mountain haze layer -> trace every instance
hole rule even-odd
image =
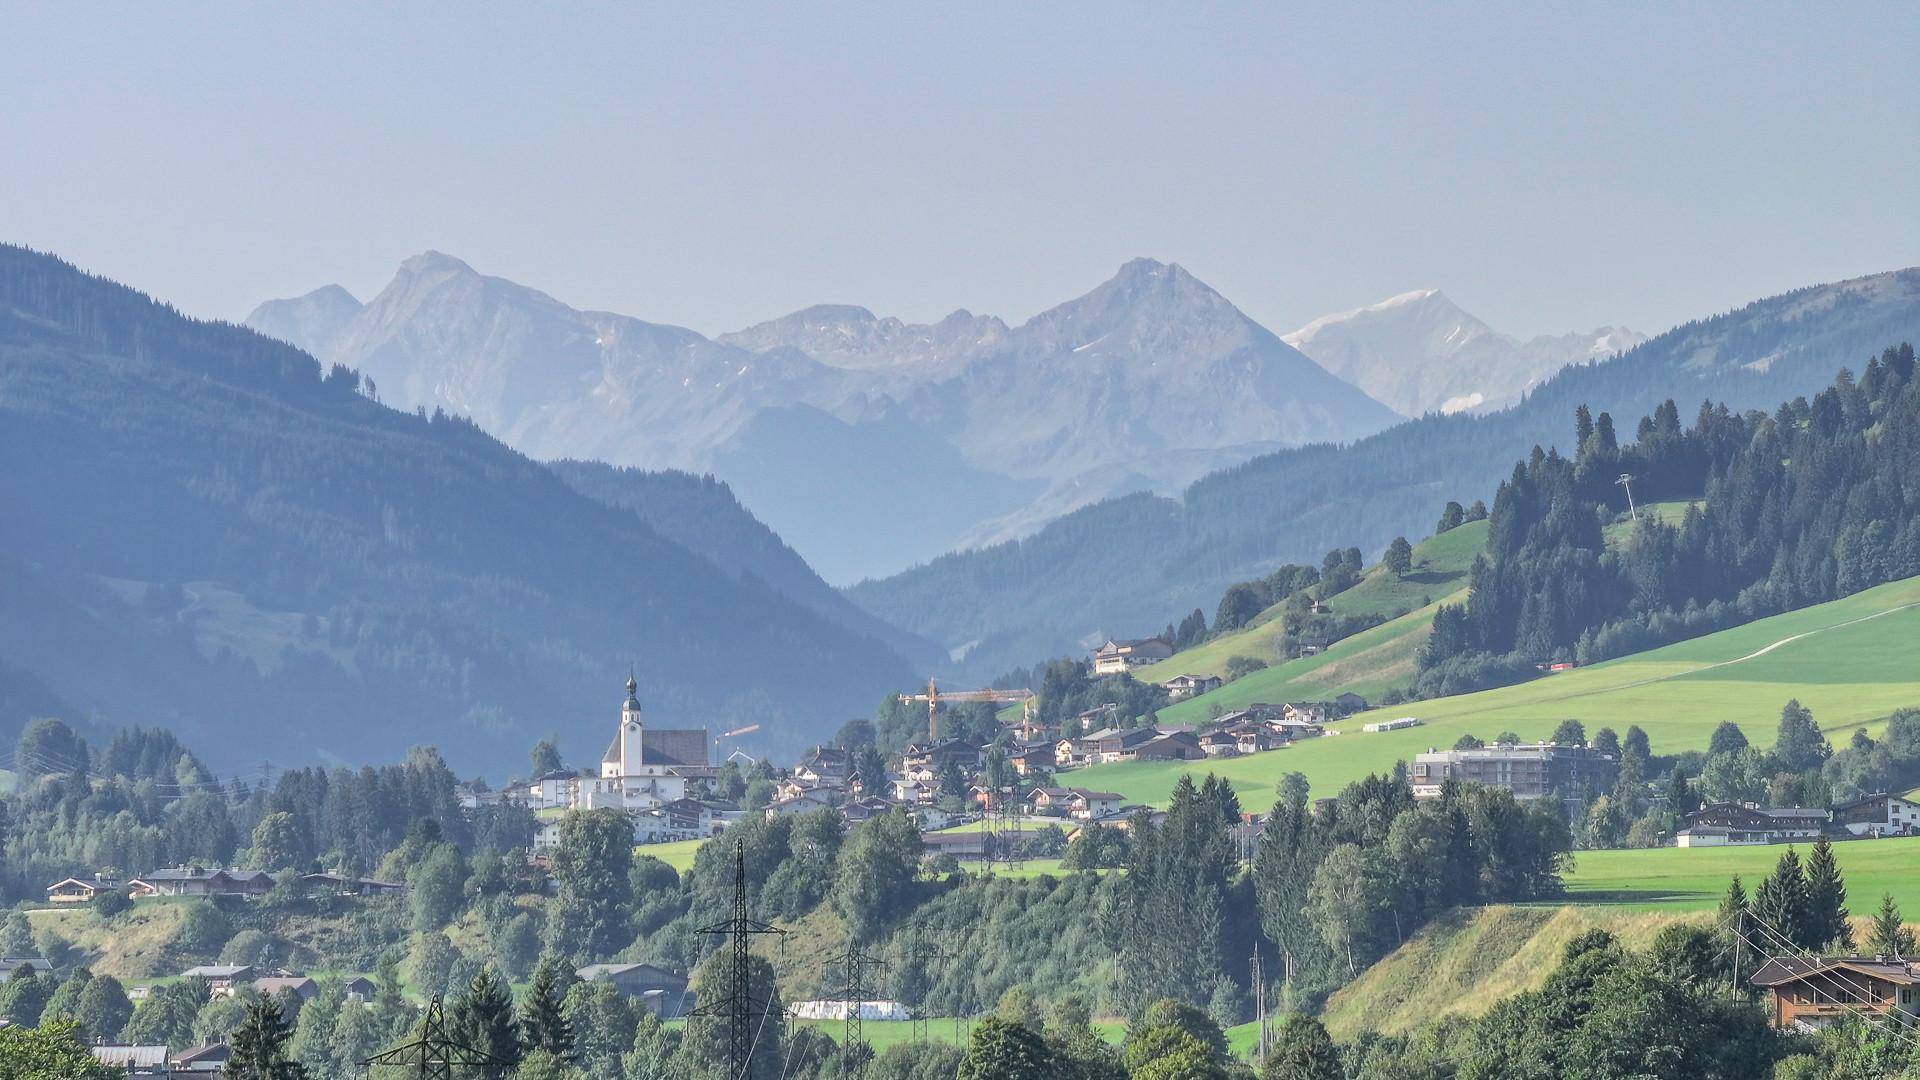
[[[375,299],[349,313],[341,290],[260,305],[247,325],[314,346],[321,358],[360,370],[390,405],[458,412],[536,459],[597,459],[614,465],[715,472],[830,580],[846,581],[902,568],[967,543],[1020,535],[1091,499],[1134,490],[1173,491],[1208,471],[1283,446],[1357,438],[1396,421],[1396,414],[1307,359],[1180,267],[1140,258],[1088,294],[1011,328],[996,318],[959,311],[932,325],[911,324],[851,306],[819,305],[715,339],[622,315],[576,310],[546,295],[431,252],[409,259]],[[871,463],[853,484],[838,483],[828,464],[849,458]]]
[[[757,722],[760,748],[794,751],[925,674],[879,639],[901,637],[837,600],[719,487],[691,477],[604,477],[591,497],[463,419],[393,410],[370,400],[359,378],[238,326],[192,321],[145,296],[24,248],[0,247],[0,477],[0,669],[8,696],[58,697],[101,726],[164,724],[195,740],[222,769],[272,759],[390,760],[414,743],[438,743],[460,769],[516,758],[537,738],[553,732],[576,761],[601,750],[630,670],[655,722],[720,730]]]
[[[1538,336],[1525,341],[1497,332],[1455,304],[1436,288],[1405,293],[1372,305],[1321,317],[1283,338],[1331,372],[1409,417],[1434,412],[1485,411],[1507,405],[1567,364],[1594,362],[1646,341],[1645,335],[1614,326],[1589,332]]]
[[[953,554],[894,577],[853,587],[848,594],[876,615],[966,653],[963,674],[983,679],[1048,656],[1076,652],[1106,636],[1137,636],[1155,631],[1197,606],[1211,613],[1226,585],[1262,575],[1287,562],[1316,562],[1330,548],[1358,545],[1373,558],[1394,535],[1427,535],[1446,500],[1491,499],[1496,484],[1531,447],[1570,443],[1576,406],[1611,412],[1623,434],[1668,397],[1687,414],[1708,398],[1739,408],[1766,408],[1826,385],[1841,366],[1859,367],[1889,344],[1920,339],[1920,270],[1910,269],[1799,290],[1674,329],[1606,361],[1567,368],[1537,387],[1520,404],[1489,414],[1428,415],[1345,446],[1313,446],[1279,451],[1205,477],[1172,498],[1137,493],[1084,507],[1015,542]]]

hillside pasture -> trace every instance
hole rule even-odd
[[[1920,578],[1909,578],[1843,598],[1639,654],[1502,688],[1382,709],[1348,718],[1332,726],[1329,735],[1261,754],[1212,761],[1114,764],[1062,774],[1062,783],[1115,791],[1134,801],[1163,804],[1179,774],[1213,771],[1232,781],[1249,807],[1264,808],[1281,776],[1294,770],[1306,774],[1316,794],[1329,795],[1370,772],[1384,771],[1430,747],[1449,747],[1464,733],[1490,740],[1507,730],[1529,740],[1546,738],[1563,719],[1580,719],[1590,732],[1607,725],[1621,732],[1634,723],[1645,729],[1657,754],[1705,748],[1715,725],[1728,719],[1739,723],[1755,745],[1771,745],[1781,705],[1798,697],[1834,743],[1843,743],[1857,727],[1876,732],[1896,708],[1920,705]],[[1419,717],[1424,726],[1386,733],[1363,733],[1362,724],[1403,716]]]
[[[1488,525],[1483,521],[1464,525],[1421,542],[1414,549],[1412,572],[1404,576],[1395,575],[1376,564],[1351,588],[1331,598],[1326,605],[1338,615],[1375,614],[1385,616],[1422,609],[1463,589],[1473,559],[1484,546]],[[1147,682],[1163,682],[1184,673],[1224,676],[1228,659],[1245,655],[1274,663],[1282,626],[1282,605],[1277,604],[1260,613],[1249,626],[1185,650],[1139,673]],[[1246,692],[1256,685],[1269,686],[1292,681],[1324,667],[1327,654],[1277,664],[1196,701],[1224,702],[1237,686]],[[1401,627],[1401,631],[1422,630],[1431,624],[1431,612],[1416,626]],[[1378,646],[1387,637],[1374,628],[1368,647]],[[1377,678],[1371,682],[1386,685],[1386,679]],[[1201,705],[1199,715],[1206,716],[1206,706]],[[1352,677],[1352,671],[1332,677]],[[1321,683],[1333,673],[1321,673]]]

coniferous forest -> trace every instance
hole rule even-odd
[[[1639,422],[1633,442],[1623,441],[1610,414],[1577,410],[1573,457],[1537,449],[1502,483],[1493,502],[1488,548],[1473,568],[1469,601],[1439,611],[1417,688],[1430,695],[1463,692],[1525,676],[1538,661],[1601,661],[1920,574],[1920,394],[1912,345],[1900,345],[1872,358],[1858,377],[1845,369],[1813,398],[1797,397],[1769,413],[1702,404],[1692,425],[1683,427],[1676,403],[1668,400]],[[1642,513],[1624,543],[1609,544],[1607,529],[1627,507],[1626,475],[1638,504],[1682,500],[1689,504],[1677,524]]]

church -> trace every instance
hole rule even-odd
[[[581,780],[575,790],[574,809],[618,808],[641,811],[687,797],[689,781],[713,774],[708,762],[708,733],[706,729],[648,729],[643,720],[635,679],[631,677],[626,682],[627,697],[621,707],[619,727],[602,760],[599,777]]]

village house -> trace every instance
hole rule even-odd
[[[53,972],[53,965],[50,960],[42,957],[23,957],[0,957],[0,982],[4,982],[22,967],[30,969],[37,975]]]
[[[568,807],[572,806],[576,798],[576,790],[581,778],[575,770],[560,769],[545,773],[529,781],[525,788],[525,800],[528,807],[536,810]]]
[[[1170,658],[1175,650],[1171,644],[1159,637],[1142,639],[1109,640],[1095,652],[1093,670],[1096,675],[1107,675],[1123,673],[1138,667],[1149,665]]]
[[[1366,698],[1351,692],[1343,692],[1334,699],[1332,704],[1337,715],[1344,717],[1368,710],[1370,706]]]
[[[931,778],[923,779],[910,776],[899,776],[889,779],[890,797],[897,803],[920,804],[932,803],[936,797],[936,787]]]
[[[46,887],[47,901],[56,904],[82,904],[90,902],[103,892],[128,890],[128,885],[114,880],[92,877],[83,878],[69,877]]]
[[[1071,809],[1074,796],[1072,789],[1061,787],[1036,787],[1028,793],[1025,802],[1032,813],[1041,816],[1054,816],[1065,817]]]
[[[231,1047],[221,1039],[200,1044],[174,1055],[171,1062],[172,1076],[177,1077],[207,1076],[216,1077],[224,1075],[227,1065],[232,1056]]]
[[[1160,732],[1153,738],[1133,749],[1130,757],[1123,760],[1149,761],[1156,760],[1197,760],[1207,756],[1198,739],[1192,732]]]
[[[1902,796],[1878,792],[1835,805],[1832,810],[1832,822],[1855,836],[1876,837],[1920,834],[1920,804]]]
[[[717,834],[726,827],[721,811],[713,805],[684,797],[643,811],[630,812],[635,819],[635,843],[661,843],[708,838]]]
[[[1132,752],[1162,733],[1150,726],[1130,729],[1106,728],[1088,734],[1083,741],[1089,749],[1086,756],[1088,763],[1109,763],[1132,760]]]
[[[619,964],[596,964],[578,969],[577,975],[584,982],[604,981],[610,984],[623,995],[639,1002],[658,1018],[664,1020],[680,1019],[690,1013],[695,1003],[695,994],[688,989],[688,978],[663,968],[644,963],[623,963]]]
[[[1239,740],[1235,733],[1221,728],[1214,728],[1201,735],[1199,739],[1202,751],[1209,757],[1231,757],[1240,755]]]
[[[1168,692],[1170,700],[1177,701],[1199,696],[1220,688],[1223,684],[1223,680],[1216,676],[1182,674],[1167,680],[1163,683]]]
[[[364,896],[397,894],[406,892],[406,885],[399,883],[382,881],[370,878],[349,876],[337,870],[303,875],[300,880],[311,891],[323,891],[342,896]]]
[[[842,817],[850,827],[861,823],[875,817],[883,816],[897,808],[905,809],[900,805],[878,797],[856,799],[839,806]]]
[[[192,1047],[173,1056],[172,1063],[172,1075],[176,1077],[185,1076],[222,1076],[232,1055],[231,1047],[225,1041],[215,1040]]]
[[[637,696],[637,681],[631,677],[626,682],[627,698],[622,704],[617,732],[603,756],[600,777],[575,784],[573,809],[594,809],[606,807],[641,810],[687,797],[689,779],[711,775],[713,770],[708,764],[708,733],[706,729],[650,729],[645,726]]]
[[[903,752],[902,768],[905,773],[912,774],[923,770],[935,776],[950,764],[963,771],[973,770],[981,764],[983,747],[963,739],[951,738],[932,744],[917,744],[908,746]]]
[[[1771,993],[1771,1021],[1777,1029],[1803,1031],[1817,1030],[1836,1019],[1853,1014],[1881,1020],[1897,1020],[1909,1028],[1920,1019],[1920,967],[1898,958],[1852,956],[1772,957],[1751,976],[1750,984]]]
[[[1523,801],[1572,795],[1590,787],[1596,790],[1611,790],[1617,777],[1618,763],[1613,757],[1584,746],[1565,746],[1543,743],[1441,751],[1435,748],[1416,756],[1409,772],[1415,798],[1437,798],[1445,781],[1451,779],[1504,789]]]
[[[804,791],[789,798],[779,799],[769,804],[764,811],[766,818],[770,820],[779,817],[793,815],[832,807],[842,800],[821,790]]]
[[[230,994],[237,985],[249,984],[260,974],[250,965],[199,965],[187,969],[179,974],[181,979],[199,978],[205,981],[210,989],[217,994]]]
[[[1119,793],[1094,791],[1082,788],[1073,788],[1069,805],[1069,816],[1075,820],[1084,821],[1098,820],[1113,815],[1121,809],[1125,800]]]
[[[155,870],[129,881],[130,895],[136,899],[154,896],[213,896],[234,895],[246,897],[258,897],[269,891],[275,883],[271,875],[265,871],[185,866]]]
[[[97,1062],[129,1077],[169,1077],[173,1075],[169,1048],[165,1045],[135,1045],[99,1043],[87,1048]]]
[[[814,747],[793,769],[794,778],[818,787],[847,788],[852,778],[852,755],[843,749],[824,747]]]
[[[1008,751],[1007,760],[1016,773],[1023,778],[1049,772],[1057,766],[1057,750],[1054,743],[1042,741],[1015,745]]]
[[[268,997],[284,994],[291,994],[303,1002],[312,1000],[319,995],[319,984],[309,976],[288,974],[267,976],[254,979],[251,984],[253,991],[263,997]]]
[[[1324,704],[1309,702],[1292,702],[1281,705],[1281,715],[1283,720],[1294,726],[1324,726],[1328,719],[1328,712]]]
[[[1676,845],[1684,848],[1805,842],[1814,840],[1827,831],[1829,814],[1827,810],[1815,808],[1786,808],[1764,809],[1750,804],[1714,803],[1686,815],[1686,825],[1675,833]]]

